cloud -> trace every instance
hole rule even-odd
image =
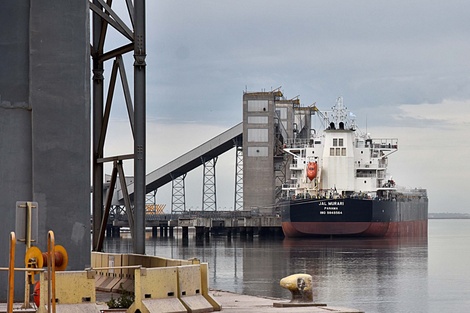
[[[240,103],[243,89],[258,90],[284,86],[286,93],[300,94],[303,102],[330,106],[340,94],[358,107],[367,108],[405,103],[416,104],[425,102],[436,103],[453,98],[470,99],[469,61],[470,45],[467,40],[470,23],[464,13],[470,4],[463,1],[438,2],[418,1],[400,1],[392,3],[364,1],[294,1],[287,5],[281,1],[243,1],[239,2],[221,1],[166,1],[148,3],[148,30],[149,92],[152,96],[149,114],[158,117],[171,117],[183,120],[209,121],[214,120],[230,125],[241,119]]]
[[[300,97],[302,104],[309,105],[315,102],[321,110],[330,109],[338,96],[343,96],[345,104],[356,114],[359,127],[375,135],[400,138],[400,149],[390,166],[412,185],[430,186],[431,208],[440,211],[451,194],[456,204],[467,201],[459,193],[467,187],[468,166],[458,158],[469,156],[467,134],[470,98],[470,20],[467,15],[470,10],[470,2],[462,0],[434,1],[425,0],[384,2],[363,0],[353,1],[336,0],[328,1],[308,0],[284,1],[274,0],[208,1],[147,1],[147,115],[150,120],[148,140],[148,169],[153,169],[166,160],[190,149],[196,144],[242,121],[242,91],[267,90],[281,86],[286,98]]]
[[[429,208],[430,212],[464,212],[469,209],[465,202],[463,190],[470,188],[470,182],[467,177],[470,170],[470,164],[461,161],[470,158],[470,142],[465,138],[469,124],[467,119],[470,114],[470,101],[456,101],[446,100],[439,104],[399,105],[395,111],[400,112],[390,115],[392,120],[388,123],[371,127],[369,131],[374,138],[398,138],[398,152],[389,156],[389,172],[399,184],[410,187],[418,187],[427,188],[430,199]]]

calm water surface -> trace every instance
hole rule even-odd
[[[207,240],[197,241],[192,237],[185,241],[180,238],[147,238],[146,254],[181,259],[198,258],[202,261],[209,263],[211,288],[247,294],[289,299],[291,294],[279,286],[279,279],[294,273],[307,273],[312,275],[314,283],[314,300],[333,306],[348,306],[369,312],[470,312],[470,220],[429,220],[429,236],[427,240],[341,239],[305,239],[301,240],[253,238],[249,239],[218,237],[212,237]],[[132,245],[129,237],[119,239],[106,239],[104,251],[125,253],[132,252]]]

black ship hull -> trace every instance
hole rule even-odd
[[[300,237],[307,236],[311,237],[320,236],[357,236],[380,237],[427,237],[428,219],[428,205],[427,198],[422,198],[406,198],[398,200],[359,199],[355,198],[334,199],[306,199],[284,200],[280,203],[282,215],[282,229],[286,237]]]

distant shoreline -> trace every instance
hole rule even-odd
[[[464,213],[429,213],[428,215],[428,219],[470,219],[470,214]]]

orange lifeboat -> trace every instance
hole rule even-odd
[[[307,165],[307,176],[310,180],[311,182],[317,175],[317,162],[309,162]]]

